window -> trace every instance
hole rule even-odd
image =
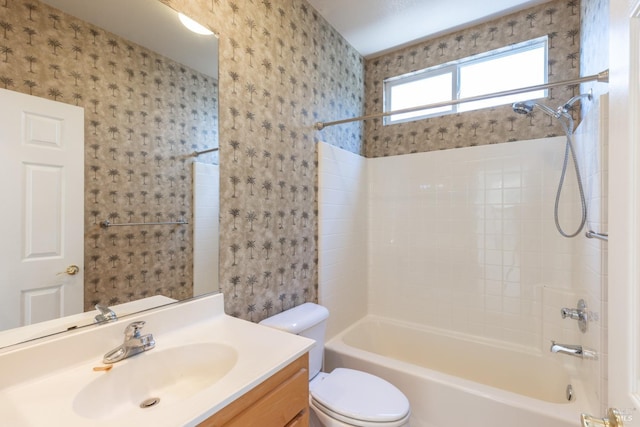
[[[468,98],[547,83],[547,36],[540,38],[411,73],[384,80],[384,112],[392,111]],[[385,117],[384,124],[391,124],[468,111],[547,96],[545,90],[531,92],[452,105],[442,106],[417,111],[393,115]]]

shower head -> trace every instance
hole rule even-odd
[[[513,110],[515,113],[522,114],[528,114],[532,112],[534,107],[534,103],[530,101],[526,101],[528,102],[517,102],[512,105]]]
[[[534,107],[537,107],[547,114],[555,118],[559,117],[558,113],[550,108],[542,104],[536,102],[530,101],[525,101],[523,102],[517,102],[512,105],[513,111],[519,114],[529,114],[533,112]]]
[[[529,114],[533,111],[534,107],[537,107],[549,115],[557,119],[561,117],[567,117],[570,110],[574,103],[583,98],[587,98],[588,100],[592,100],[592,92],[591,89],[588,93],[575,96],[570,99],[564,104],[554,110],[542,104],[532,101],[517,102],[511,105],[515,113],[522,114]]]

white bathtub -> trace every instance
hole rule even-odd
[[[534,354],[442,333],[437,331],[373,316],[367,316],[325,344],[325,370],[329,372],[338,366],[363,370],[379,376],[393,383],[407,395],[412,407],[411,427],[578,427],[580,412],[589,412],[586,398],[581,399],[582,385],[572,381],[560,362],[563,355]],[[567,384],[573,385],[574,397],[570,402],[566,397]]]

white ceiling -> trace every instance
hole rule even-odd
[[[370,0],[308,0],[315,9],[362,55],[366,57],[374,56],[388,50],[451,31],[458,28],[506,14],[538,4],[544,3],[549,0]]]
[[[149,0],[41,0],[52,6],[69,14],[136,43],[210,76],[218,77],[218,45],[216,36],[206,36],[198,35],[188,30],[179,22],[177,14],[174,10],[159,1]]]

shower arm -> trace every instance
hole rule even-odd
[[[569,115],[569,111],[575,103],[583,98],[585,98],[590,101],[591,101],[593,97],[592,93],[594,92],[591,88],[588,93],[582,93],[575,96],[570,99],[563,105],[558,108],[558,113],[562,115],[563,114]]]
[[[408,113],[428,109],[454,105],[499,97],[531,92],[561,86],[579,84],[594,81],[607,83],[609,80],[609,71],[608,69],[596,74],[575,79],[537,85],[487,94],[447,101],[429,104],[386,112],[378,113],[334,121],[328,122],[317,122],[314,126],[316,130],[322,130],[326,127],[353,122],[390,116],[392,115]]]

